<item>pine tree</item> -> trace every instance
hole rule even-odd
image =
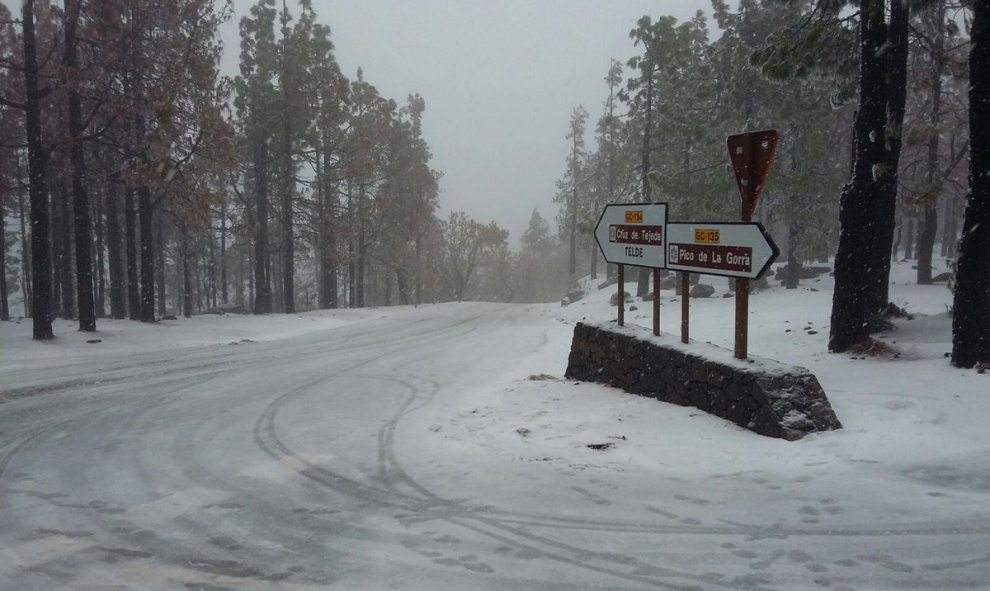
[[[904,109],[904,82],[901,69],[906,67],[906,7],[892,9],[893,22],[889,26],[885,20],[885,0],[860,0],[860,58],[859,105],[854,125],[854,173],[842,192],[840,210],[841,233],[835,260],[835,286],[830,327],[829,350],[839,353],[868,340],[874,319],[886,302],[893,231],[897,165],[899,160],[900,138]]]
[[[273,0],[261,0],[250,9],[250,16],[242,18],[240,25],[241,47],[240,75],[235,82],[237,97],[235,103],[244,128],[244,134],[250,156],[254,213],[254,314],[272,313],[271,281],[269,275],[269,218],[270,136],[274,133],[271,111],[274,100],[274,86],[276,45],[274,31],[276,13]]]
[[[584,186],[586,182],[584,136],[588,113],[580,104],[572,112],[566,138],[570,141],[571,149],[567,161],[567,175],[558,182],[558,193],[555,201],[563,204],[562,234],[568,238],[568,275],[570,284],[576,282],[577,260],[577,240],[579,213],[583,208],[582,200],[588,199]]]
[[[69,82],[67,92],[70,147],[71,184],[74,220],[73,224],[75,240],[76,286],[79,320],[79,330],[91,332],[96,330],[96,315],[93,285],[93,276],[90,200],[85,184],[86,168],[83,140],[83,121],[81,93],[75,83]],[[64,0],[64,51],[63,64],[66,76],[79,77],[79,62],[77,50],[81,0]]]
[[[49,153],[42,137],[41,120],[41,100],[48,90],[39,86],[40,68],[37,56],[37,42],[35,36],[35,0],[25,0],[22,5],[22,17],[24,58],[23,71],[25,82],[25,103],[27,147],[28,151],[30,205],[31,211],[31,248],[33,296],[31,305],[33,325],[33,339],[38,340],[53,339],[51,311],[51,269],[50,248],[48,240],[49,228],[47,171]]]
[[[974,0],[973,5],[973,19],[969,67],[970,80],[969,95],[970,119],[970,192],[968,196],[959,254],[954,297],[952,365],[959,367],[971,367],[979,363],[990,363],[990,136],[987,132],[990,127],[990,0]]]

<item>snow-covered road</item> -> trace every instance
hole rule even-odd
[[[561,381],[570,328],[539,307],[465,303],[403,311],[276,341],[138,351],[127,356],[23,360],[0,370],[0,574],[1,589],[589,589],[970,589],[990,586],[990,486],[980,481],[945,493],[946,474],[910,473],[879,465],[856,441],[826,436],[797,444],[765,439],[694,411],[622,394],[604,387]],[[702,430],[705,449],[687,449],[683,429]],[[587,448],[596,444],[616,445],[606,452]]]

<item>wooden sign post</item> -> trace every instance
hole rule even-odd
[[[727,140],[730,157],[736,177],[741,200],[741,218],[743,222],[751,221],[771,165],[773,156],[780,137],[779,132],[775,130],[766,130],[730,136]],[[736,358],[747,359],[748,352],[749,278],[738,278],[736,283],[735,338],[734,354]]]

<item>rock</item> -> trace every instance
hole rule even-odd
[[[699,283],[693,287],[690,292],[690,298],[708,298],[712,296],[715,292],[715,288],[713,286],[706,284]]]
[[[613,293],[610,299],[610,305],[614,306],[618,306],[618,294]],[[632,297],[630,293],[624,290],[623,294],[624,298],[624,302],[628,302],[632,300]]]
[[[552,375],[544,373],[539,374],[531,374],[527,379],[531,381],[550,381],[556,379]]]
[[[800,279],[809,279],[831,273],[832,269],[828,266],[814,265],[808,266],[799,266],[799,275]],[[773,274],[776,279],[785,279],[788,271],[788,265],[785,264],[778,267]]]
[[[932,282],[937,283],[948,282],[952,277],[952,273],[948,272],[944,272],[932,277]]]

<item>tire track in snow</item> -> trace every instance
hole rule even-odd
[[[275,419],[282,406],[292,398],[339,376],[340,372],[294,389],[274,400],[259,418],[254,429],[256,443],[270,455],[301,475],[335,491],[388,508],[409,511],[424,521],[441,520],[518,549],[581,569],[651,587],[683,591],[697,591],[701,589],[696,583],[712,583],[699,577],[664,568],[638,563],[623,557],[595,552],[563,543],[504,523],[496,518],[466,507],[460,502],[440,497],[411,478],[397,461],[394,452],[394,433],[400,417],[430,404],[436,392],[435,388],[429,396],[421,397],[421,391],[404,380],[382,378],[407,388],[411,393],[393,417],[378,432],[380,465],[379,472],[386,486],[382,488],[347,477],[328,468],[308,462],[283,442],[277,433]],[[419,494],[413,495],[401,492],[389,484],[392,480],[388,474],[392,474]],[[393,352],[387,352],[345,370],[351,372],[391,356]],[[660,580],[656,577],[687,580],[692,583],[680,584]],[[650,576],[634,574],[637,569],[649,569]],[[715,583],[720,587],[734,589],[742,586]],[[618,563],[628,570],[619,570],[613,566]],[[425,335],[436,343],[436,334]],[[418,399],[422,404],[413,408]],[[592,560],[603,564],[591,564]]]

